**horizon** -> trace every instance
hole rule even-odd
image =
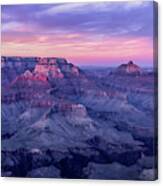
[[[110,68],[108,67],[113,68],[115,68],[120,65],[125,64],[126,64],[130,61],[124,62],[125,61],[121,62],[117,62],[116,64],[107,63],[109,64],[103,65],[105,64],[101,65],[94,65],[86,64],[82,65],[84,64],[78,65],[79,64],[74,64],[69,60],[68,60],[64,57],[58,57],[54,56],[48,57],[32,56],[1,56],[2,59],[2,57],[13,58],[57,58],[66,59],[67,63],[70,63],[81,68]],[[151,66],[150,64],[145,66],[143,65],[139,65],[134,61],[132,62],[142,68],[152,68],[154,67],[153,63]]]
[[[32,56],[48,57],[55,56],[63,56],[70,62],[78,66],[116,66],[122,63],[132,60],[139,66],[153,66],[153,42],[155,39],[153,36],[153,1],[135,2],[113,2],[88,3],[62,3],[46,4],[2,5],[2,45],[1,50],[3,56],[21,56],[25,57]],[[151,11],[151,15],[147,13]]]

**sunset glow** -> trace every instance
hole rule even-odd
[[[10,5],[2,6],[2,55],[9,56],[40,56],[53,57],[51,56],[63,57],[67,59],[71,62],[78,65],[100,65],[104,66],[115,65],[129,60],[133,60],[140,65],[145,66],[151,66],[153,62],[153,29],[152,25],[153,15],[147,13],[152,10],[152,2],[134,3],[113,3],[109,2],[107,3],[99,3],[99,7],[91,3],[77,3],[41,5]]]

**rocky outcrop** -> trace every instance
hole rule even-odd
[[[115,71],[116,74],[123,75],[140,75],[141,71],[141,68],[135,64],[131,61],[130,60],[127,64],[123,64],[118,67],[117,68]]]
[[[39,58],[37,65],[35,66],[34,73],[35,74],[37,75],[38,74],[44,75],[45,77],[56,78],[63,78],[64,76],[59,67],[58,66],[56,60],[57,62],[56,58],[52,59],[54,58],[47,59],[49,58],[41,58],[40,60]]]
[[[29,58],[19,57],[6,57],[2,56],[1,59],[1,64],[2,82],[2,89],[10,84],[16,78],[27,70],[32,71],[34,70],[35,66],[37,63],[37,58],[33,57]]]
[[[34,74],[35,73],[43,74],[50,78],[63,78],[71,75],[72,76],[78,76],[80,75],[80,71],[79,68],[70,63],[67,62],[66,59],[62,58],[38,58],[38,62],[34,70]]]
[[[32,72],[36,79],[44,79],[48,78],[50,79],[57,78],[61,78],[73,76],[79,76],[82,74],[78,67],[70,63],[68,63],[66,59],[62,58],[55,58],[57,57],[48,58],[28,57],[6,57],[2,56],[1,58],[2,76],[3,76],[2,81],[3,85],[5,86],[12,82],[15,78],[23,73],[27,70],[27,72],[24,74],[26,78],[30,78],[29,75],[30,77],[29,71]]]
[[[62,80],[68,82],[70,78],[79,78],[82,73],[79,68],[69,63],[63,58],[33,58],[11,57],[2,57],[2,75],[3,73],[2,82],[3,86],[2,95],[2,101],[6,103],[11,103],[15,101],[22,100],[26,100],[30,101],[34,105],[52,105],[53,101],[50,99],[49,101],[49,93],[47,93],[47,90],[58,86],[62,89],[62,83],[57,83],[56,80]],[[40,97],[43,98],[43,97],[46,99],[39,99]],[[69,88],[74,89],[72,86]]]
[[[17,70],[18,73],[18,71],[22,71],[26,69],[30,70],[33,69],[34,69],[35,66],[37,62],[37,58],[35,57],[9,57],[2,56],[1,59],[1,66],[2,70],[4,68],[11,68]]]

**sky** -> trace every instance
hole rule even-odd
[[[114,66],[132,60],[137,64],[143,66],[151,66],[153,63],[153,1],[131,1],[129,2],[116,2],[82,3],[69,3],[49,4],[3,5],[1,11],[2,15],[1,20],[2,25],[1,32],[2,39],[1,54],[7,56],[29,56],[52,57],[64,57],[69,61],[77,65],[87,66]]]

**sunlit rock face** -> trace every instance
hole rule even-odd
[[[44,82],[47,78],[52,79],[56,78],[61,79],[67,77],[72,77],[70,76],[76,77],[80,76],[82,74],[79,69],[79,68],[72,64],[67,62],[67,60],[63,58],[55,58],[57,57],[49,58],[43,58],[33,57],[29,58],[21,57],[6,57],[2,56],[1,58],[2,78],[2,84],[6,86],[13,80],[18,77],[16,76],[22,75],[27,69],[26,76],[26,77],[23,74],[22,78],[31,78],[38,80],[43,80]],[[34,76],[29,77],[29,70],[33,75]]]
[[[62,58],[37,58],[38,62],[34,70],[35,73],[43,74],[47,76],[47,77],[54,78],[63,78],[69,76],[79,76],[80,74],[78,67],[77,67],[70,63],[68,63],[66,59]]]
[[[78,68],[72,64],[67,62],[67,60],[63,58],[32,58],[10,57],[2,57],[2,76],[3,74],[2,81],[3,87],[2,96],[2,100],[7,103],[10,103],[19,99],[22,100],[27,100],[32,102],[32,105],[40,105],[46,106],[53,104],[52,98],[49,99],[50,96],[47,90],[54,89],[59,86],[62,90],[62,83],[58,83],[55,81],[59,80],[68,82],[70,78],[74,78],[78,77],[82,74]],[[45,100],[40,100],[40,97],[45,97]],[[73,89],[72,85],[69,89]],[[9,75],[8,73],[9,70]]]
[[[24,84],[26,84],[27,87],[31,82],[31,84],[35,81],[39,83],[40,81],[45,82],[47,82],[48,78],[44,73],[36,73],[36,74],[31,72],[31,71],[28,70],[26,71],[21,75],[17,77],[19,78],[15,78],[17,79],[11,83],[14,84],[22,82],[24,82]]]
[[[40,58],[39,60],[38,58],[38,62],[34,70],[34,73],[38,74],[42,74],[46,76],[47,77],[51,76],[49,77],[53,78],[63,78],[64,76],[57,64],[57,59],[55,58],[50,59],[46,58]]]
[[[140,75],[141,71],[141,68],[135,64],[131,61],[130,60],[127,64],[123,64],[118,67],[115,72],[118,74],[123,75],[127,74],[134,75]]]

